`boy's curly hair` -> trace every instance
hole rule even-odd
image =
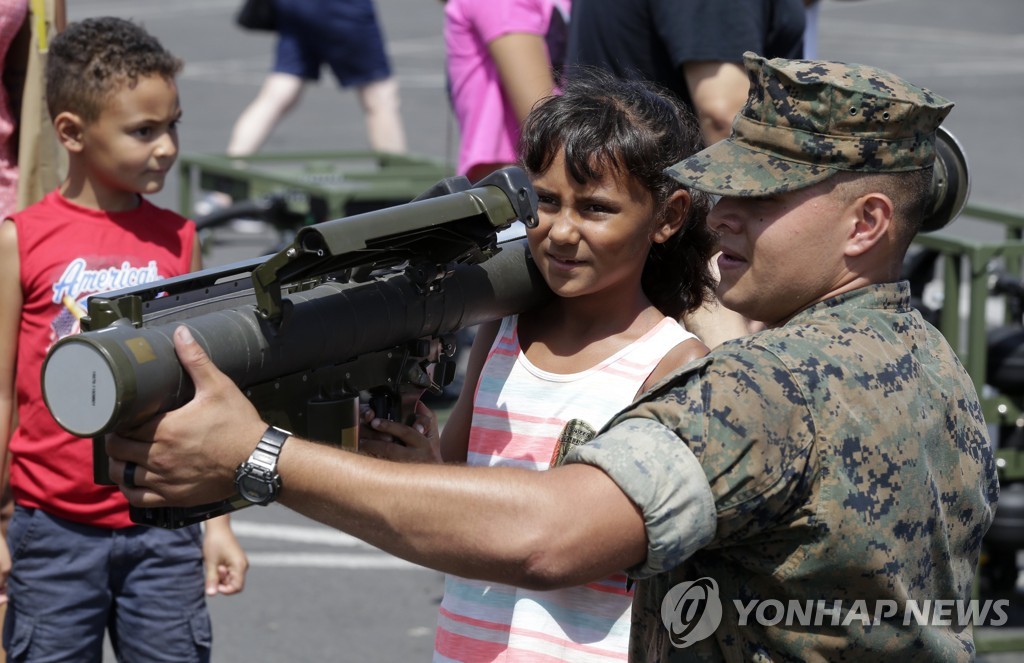
[[[64,111],[75,113],[87,122],[96,121],[108,97],[124,86],[133,87],[140,77],[156,75],[173,80],[182,68],[182,61],[164,48],[158,40],[133,22],[115,17],[97,17],[73,23],[51,41],[46,66],[46,97],[51,120]]]
[[[651,83],[621,79],[594,67],[577,67],[569,71],[561,93],[539,101],[524,122],[518,148],[520,164],[529,173],[544,173],[560,151],[571,176],[581,183],[601,178],[609,170],[631,175],[652,194],[656,214],[663,214],[668,197],[682,186],[664,172],[667,168],[704,148],[703,139],[692,112],[668,92]],[[710,269],[710,258],[716,250],[717,238],[706,222],[712,199],[702,191],[690,190],[691,203],[681,230],[663,244],[653,244],[642,273],[642,288],[650,300],[663,313],[674,318],[697,309],[712,298],[716,281]]]

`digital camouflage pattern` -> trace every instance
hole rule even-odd
[[[785,325],[725,344],[671,376],[610,422],[595,440],[574,450],[566,461],[592,464],[604,470],[643,511],[650,549],[644,567],[629,572],[639,577],[634,604],[631,660],[636,661],[924,661],[968,661],[974,654],[971,628],[904,625],[902,606],[907,599],[969,600],[981,543],[992,517],[999,489],[987,431],[973,383],[942,335],[910,307],[907,283],[889,283],[846,292],[804,310]],[[683,649],[671,646],[661,615],[662,598],[675,584],[704,577],[716,580],[725,613],[714,635]],[[734,600],[842,601],[840,625],[800,626],[740,626]],[[693,553],[691,540],[697,518],[665,515],[663,505],[691,487],[680,477],[678,446],[686,444],[700,462],[714,499],[714,536]],[[876,600],[896,600],[902,607],[896,616],[867,626],[859,618],[841,626],[859,598],[873,611]],[[644,435],[655,421],[675,435]]]
[[[733,196],[760,196],[799,189],[824,180],[838,170],[880,173],[918,170],[935,164],[935,131],[954,105],[948,100],[885,71],[864,65],[819,61],[774,59],[770,61],[747,51],[743,56],[751,83],[751,94],[734,122],[730,136],[665,171],[684,185],[714,194]]]

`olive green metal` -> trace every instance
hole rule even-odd
[[[938,251],[943,257],[943,293],[944,301],[940,322],[941,331],[957,352],[980,394],[986,382],[987,342],[986,306],[989,300],[989,268],[993,260],[1001,259],[1007,271],[1020,275],[1020,267],[1024,253],[1024,242],[1021,238],[1024,227],[1024,215],[996,208],[968,204],[961,216],[1000,225],[1005,239],[985,242],[942,234],[920,234],[915,239],[915,244]],[[961,293],[966,288],[968,298],[965,324],[961,318]]]
[[[195,197],[199,190],[217,190],[229,194],[235,201],[259,197],[271,193],[290,192],[296,194],[295,206],[312,206],[314,200],[320,207],[318,221],[339,218],[359,212],[408,202],[438,181],[455,173],[449,164],[423,157],[366,151],[348,152],[293,152],[258,154],[240,158],[219,154],[190,154],[179,157],[179,211],[187,216],[191,213]]]
[[[284,281],[292,280],[313,266],[321,270],[335,258],[334,269],[369,263],[378,265],[411,261],[409,276],[425,288],[446,275],[435,266],[468,261],[477,262],[496,253],[495,234],[518,219],[529,225],[535,225],[536,197],[524,172],[517,168],[505,168],[483,179],[472,189],[418,199],[408,203],[324,222],[300,229],[292,243],[253,270],[252,277],[258,312],[265,320],[279,320],[283,314],[281,286]],[[445,235],[426,232],[444,225],[456,227]]]

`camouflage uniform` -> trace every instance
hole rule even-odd
[[[868,651],[926,661],[968,660],[973,649],[969,631],[903,628],[901,619],[871,627],[801,629],[740,627],[732,599],[841,600],[848,607],[857,599],[946,599],[969,598],[981,539],[989,524],[997,487],[985,425],[972,382],[939,332],[910,308],[907,284],[887,284],[858,289],[809,308],[784,326],[726,344],[662,384],[610,423],[610,430],[579,450],[572,460],[598,465],[643,509],[651,551],[644,566],[631,572],[641,578],[634,610],[634,660],[686,660],[792,660],[857,661]],[[707,576],[716,579],[726,614],[714,637],[686,649],[671,650],[661,616],[661,598],[675,583]],[[690,556],[693,517],[679,522],[675,500],[693,490],[669,459],[678,455],[681,440],[701,465],[713,499],[714,535]],[[651,435],[649,420],[658,423],[673,435]]]
[[[618,416],[591,443],[575,449],[566,460],[601,467],[643,512],[648,536],[648,559],[629,574],[640,579],[635,597],[631,661],[859,661],[870,655],[883,660],[953,661],[974,659],[971,627],[904,625],[906,600],[969,600],[982,538],[990,523],[999,490],[987,430],[973,383],[942,335],[910,307],[906,282],[870,285],[832,297],[798,312],[782,326],[725,344],[667,379]],[[823,150],[835,158],[836,168],[882,172],[902,168],[905,149],[916,154],[904,165],[931,164],[935,127],[949,109],[948,102],[879,71],[852,65],[798,61],[767,61],[747,54],[754,88],[746,111],[787,126],[783,132],[753,131],[764,140],[752,149],[771,151],[751,159],[744,120],[738,120],[732,137],[701,154],[674,166],[676,177],[692,186],[729,195],[758,195],[798,188],[824,179],[812,159]],[[673,585],[702,578],[716,581],[724,615],[714,634],[684,648],[674,648],[662,617],[662,601]],[[896,95],[910,101],[905,109],[883,111],[899,125],[886,133],[863,142],[849,141],[832,150],[810,136],[807,113],[825,103],[824,122],[855,107],[869,130],[882,101],[870,95],[901,86]],[[734,601],[842,602],[836,626],[827,612],[820,625],[761,625],[752,615],[743,627]],[[878,600],[899,602],[898,612],[873,623]],[[858,599],[866,602],[870,623],[848,613]],[[854,90],[835,92],[837,78]]]

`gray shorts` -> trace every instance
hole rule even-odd
[[[111,643],[120,660],[176,663],[209,661],[213,635],[206,603],[200,527],[196,526],[175,530],[138,526],[113,530],[66,521],[39,510],[17,506],[7,532],[13,567],[8,582],[9,603],[3,629],[3,643],[9,661],[65,661],[79,663],[102,663],[104,633],[109,629]]]

